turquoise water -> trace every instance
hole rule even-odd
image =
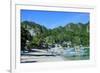
[[[80,52],[77,54],[74,49],[66,50],[64,55],[63,56],[65,60],[89,60],[90,55],[90,51],[89,48],[83,48],[85,49],[80,49]]]
[[[52,53],[50,54],[48,54],[48,52],[44,50],[43,50],[40,52],[40,50],[35,49],[34,48],[35,52],[30,52],[21,54],[21,63],[29,63],[38,62],[42,62],[55,61],[63,61],[61,60],[68,61],[73,61],[77,60],[75,61],[80,60],[89,60],[90,58],[90,48],[80,48],[80,51],[78,52],[76,52],[74,48],[68,48],[64,49],[63,53],[55,55],[52,55]],[[36,52],[36,50],[39,51],[39,52]]]

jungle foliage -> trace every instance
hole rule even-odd
[[[46,49],[50,47],[48,46],[53,46],[55,44],[59,44],[64,47],[67,47],[67,44],[63,42],[71,42],[71,47],[75,46],[76,45],[89,46],[89,22],[85,23],[87,24],[80,23],[74,24],[76,23],[71,23],[67,24],[64,26],[59,26],[55,28],[51,29],[47,28],[44,26],[40,24],[35,23],[35,22],[34,22],[25,21],[21,22],[21,50],[25,50],[25,46],[26,48],[27,46],[28,50],[31,50],[31,48]]]

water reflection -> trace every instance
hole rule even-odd
[[[89,59],[89,48],[87,48],[81,47],[79,51],[76,51],[75,48],[68,48],[64,50],[63,54],[62,54],[64,58],[68,60],[68,59],[71,60],[85,60]]]
[[[34,49],[33,48],[31,52],[21,52],[21,63],[28,63],[39,62],[43,62],[56,61],[60,61],[75,60],[89,60],[90,55],[89,50],[91,48],[85,47],[80,47],[78,50],[74,48],[65,48],[67,47],[63,48],[55,47],[53,48],[51,48],[47,50]]]
[[[76,47],[72,48],[63,48],[56,47],[49,49],[48,52],[50,54],[53,56],[60,56],[68,60],[68,59],[71,60],[85,60],[89,59],[89,48],[87,47],[82,47],[74,48]]]

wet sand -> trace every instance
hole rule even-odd
[[[21,54],[21,63],[28,63],[41,62],[47,62],[60,61],[74,60],[88,60],[89,58],[89,56],[73,56],[71,57],[72,56],[67,57],[69,56],[65,56],[61,55],[63,56],[59,55],[53,55],[47,51],[45,50],[40,50],[34,49],[35,52],[30,52]]]
[[[64,61],[63,57],[59,56],[21,56],[21,63],[26,63],[39,62],[45,62],[58,61]]]

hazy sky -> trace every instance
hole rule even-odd
[[[83,23],[87,23],[90,19],[89,13],[77,12],[62,12],[50,11],[46,11],[32,10],[21,10],[21,21],[32,21],[37,23],[43,25],[48,28],[52,28],[51,29],[56,27],[59,26],[63,26],[67,24],[72,22],[75,23],[79,23],[79,22]]]

